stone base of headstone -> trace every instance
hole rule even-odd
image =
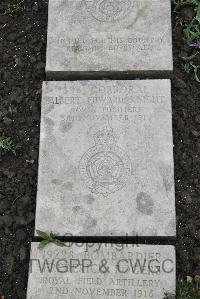
[[[103,298],[110,299],[120,298],[133,299],[139,298],[144,299],[163,299],[166,294],[175,294],[175,274],[176,276],[175,250],[173,246],[157,245],[144,245],[110,244],[101,243],[91,244],[66,243],[66,247],[61,248],[54,245],[48,245],[42,250],[38,250],[38,243],[32,243],[27,299],[99,299]]]

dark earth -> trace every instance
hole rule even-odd
[[[42,82],[45,78],[45,60],[47,16],[47,0],[24,0],[25,11],[16,16],[4,16],[4,10],[7,4],[16,2],[1,0],[0,5],[0,136],[4,135],[12,138],[18,147],[16,157],[12,153],[4,156],[0,161],[0,271],[0,298],[24,299],[26,296],[30,243],[33,239],[37,182],[40,113],[41,87]],[[177,25],[174,17],[173,25],[174,57],[174,74],[172,78],[173,131],[174,139],[175,173],[177,216],[177,239],[176,243],[177,257],[177,275],[183,277],[188,276],[200,275],[200,157],[200,83],[194,80],[193,75],[185,74],[181,67],[182,61],[181,57],[191,51],[184,43],[181,25]],[[182,13],[190,18],[191,11]]]

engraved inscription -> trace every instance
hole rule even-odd
[[[99,21],[104,22],[114,22],[122,19],[126,17],[130,13],[130,9],[133,5],[133,1],[127,0],[85,0],[85,2],[89,11],[93,17]]]
[[[94,137],[95,142],[95,146],[89,149],[83,156],[80,162],[79,168],[81,177],[87,186],[91,189],[93,193],[101,194],[106,196],[117,191],[121,189],[125,186],[127,179],[131,172],[131,163],[129,157],[124,153],[125,152],[116,145],[117,138],[112,129],[104,129],[97,132]]]
[[[49,245],[49,249],[38,252],[36,245],[32,252],[30,263],[30,277],[28,295],[28,299],[41,299],[59,298],[63,297],[80,299],[97,298],[129,298],[154,299],[163,298],[165,292],[172,291],[172,279],[175,279],[175,266],[174,257],[169,253],[154,249],[143,249],[141,245],[131,244],[119,244],[65,243],[67,249],[53,249]],[[30,284],[34,281],[33,285]]]

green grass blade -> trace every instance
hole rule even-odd
[[[49,244],[49,241],[48,240],[44,240],[40,242],[38,246],[38,249],[41,250],[47,245]]]
[[[38,230],[36,230],[37,233],[39,237],[44,238],[42,239],[50,241],[51,238],[50,237],[48,234],[42,231]]]
[[[65,247],[65,243],[57,239],[54,239],[52,242],[56,245],[60,247]]]

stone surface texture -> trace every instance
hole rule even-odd
[[[76,236],[157,236],[172,237],[176,236],[175,218],[174,177],[172,127],[170,80],[137,80],[135,81],[100,81],[44,82],[43,88],[41,126],[39,168],[36,219],[36,228],[45,231],[53,231],[62,236],[69,234]]]
[[[121,298],[134,299],[138,298],[145,299],[163,299],[166,293],[175,294],[175,277],[176,273],[175,268],[175,250],[173,246],[137,245],[115,244],[107,244],[103,243],[99,244],[81,244],[66,244],[67,247],[61,248],[54,245],[49,245],[42,251],[37,249],[39,243],[32,243],[27,299],[74,299]]]
[[[98,76],[108,73],[119,72],[131,73],[133,72],[141,74],[159,72],[167,73],[172,71],[173,67],[172,51],[171,16],[171,0],[61,0],[49,0],[49,7],[48,36],[46,72],[48,76],[62,78],[72,75],[74,73],[83,74],[94,72]]]

